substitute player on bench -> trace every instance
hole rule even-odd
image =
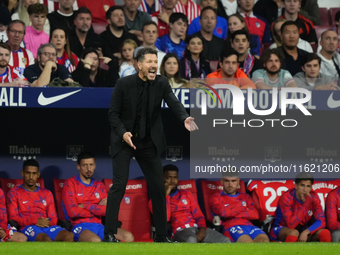
[[[277,208],[276,215],[270,234],[271,240],[276,240],[288,242],[303,242],[309,241],[331,242],[331,235],[329,230],[324,228],[326,227],[325,221],[325,217],[318,195],[312,190],[312,186],[314,179],[312,175],[308,173],[301,173],[296,176],[295,183],[295,188],[288,190],[280,197]]]
[[[62,241],[73,242],[73,234],[57,225],[57,215],[54,201],[52,193],[48,189],[41,188],[36,185],[38,179],[40,175],[38,162],[32,159],[24,162],[21,173],[23,177],[23,184],[11,189],[8,193],[8,209],[9,219],[17,221],[21,232],[27,236],[28,241]]]

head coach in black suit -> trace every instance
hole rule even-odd
[[[139,50],[136,58],[138,67],[137,73],[118,80],[113,92],[108,115],[111,128],[111,152],[113,167],[113,184],[109,191],[108,195],[104,241],[109,242],[118,242],[115,236],[118,226],[118,216],[120,204],[123,197],[128,180],[130,159],[135,157],[143,172],[147,182],[152,190],[152,201],[154,220],[156,231],[155,242],[166,242],[170,241],[166,235],[166,203],[164,183],[160,155],[166,149],[166,143],[161,118],[161,103],[163,99],[179,119],[184,122],[185,128],[191,131],[198,129],[192,117],[189,116],[182,104],[173,93],[166,77],[157,75],[157,51],[150,48],[144,48]]]

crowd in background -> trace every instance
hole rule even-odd
[[[158,73],[168,77],[171,88],[188,88],[192,78],[218,78],[227,79],[228,83],[243,88],[271,89],[273,87],[301,87],[311,90],[338,90],[338,79],[340,75],[339,33],[340,29],[340,11],[335,15],[334,28],[325,30],[318,38],[314,27],[321,22],[317,1],[295,0],[258,0],[255,5],[255,0],[202,0],[200,5],[191,0],[124,0],[124,6],[115,5],[114,0],[101,0],[95,5],[88,0],[61,0],[57,3],[50,0],[10,0],[2,3],[0,11],[0,86],[30,86],[34,87],[57,86],[114,87],[117,79],[136,73],[137,66],[135,57],[139,49],[150,46],[158,51]],[[94,25],[106,23],[106,29],[99,34],[95,32]]]

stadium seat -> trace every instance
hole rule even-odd
[[[54,192],[56,207],[58,215],[58,219],[63,221],[66,220],[65,217],[62,206],[62,193],[63,185],[65,181],[65,179],[55,179],[54,177],[53,182],[54,188]]]
[[[183,190],[187,190],[191,192],[196,200],[197,204],[198,203],[197,190],[196,183],[194,179],[189,179],[191,180],[179,180],[178,183],[177,188]]]
[[[326,30],[328,29],[332,29],[334,27],[329,25],[327,26],[315,26],[315,29],[318,40],[320,38],[322,33]]]
[[[95,33],[100,34],[106,30],[106,26],[109,24],[106,23],[92,23],[92,26],[95,32]]]
[[[210,61],[210,67],[212,72],[216,71],[219,67],[218,65],[219,61]]]
[[[330,8],[329,12],[330,11],[331,24],[330,22],[330,24],[334,26],[335,26],[335,16],[338,11],[340,11],[340,8]]]
[[[323,210],[325,210],[325,204],[328,193],[339,186],[340,186],[340,179],[335,179],[337,180],[323,181],[314,181],[313,185],[312,186],[313,191],[314,191],[318,194]]]
[[[143,179],[140,180],[129,180],[126,189],[125,194],[120,205],[119,219],[122,223],[122,228],[127,230],[131,232],[134,236],[136,242],[150,242],[154,240],[150,239],[151,235],[151,221],[150,212],[148,206],[148,197],[146,181]],[[103,179],[103,182],[107,190],[112,186],[112,179]]]
[[[222,191],[223,187],[220,181],[201,180],[201,184],[203,199],[206,217],[206,220],[212,222],[213,218],[213,216],[211,212],[209,203],[211,195]],[[240,185],[238,188],[238,192],[240,193],[244,193],[246,192],[245,185],[243,180],[240,181]]]
[[[21,186],[19,185],[23,184],[23,179],[10,179],[0,178],[0,186],[3,190],[5,194],[12,188],[16,186]],[[41,178],[37,180],[37,186],[44,188],[45,188],[44,184],[44,180]]]
[[[23,179],[10,179],[0,178],[0,186],[4,192],[5,194],[5,198],[7,202],[7,197],[6,195],[9,190],[14,187],[19,186],[22,184],[23,184]],[[44,180],[41,178],[37,180],[37,186],[44,188],[45,188],[44,184]]]
[[[325,26],[326,26],[331,24],[329,20],[329,13],[327,8],[319,8],[320,19],[321,19],[322,24],[320,25]]]
[[[251,192],[253,200],[254,200],[255,206],[258,211],[260,216],[259,219],[262,222],[266,220],[267,216],[275,216],[275,213],[280,196],[286,191],[294,187],[294,183],[292,180],[270,181],[262,181],[258,180],[252,181],[251,179],[248,183],[247,189]]]
[[[103,182],[107,192],[109,192],[109,190],[112,185],[112,179],[103,179],[102,182]]]

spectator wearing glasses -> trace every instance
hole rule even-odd
[[[16,68],[19,68],[21,73],[23,73],[24,69],[30,65],[34,64],[34,57],[31,51],[28,50],[20,46],[23,40],[25,33],[25,25],[22,21],[18,20],[13,20],[9,25],[7,31],[7,35],[8,39],[7,44],[10,46],[11,50],[11,56],[10,60],[9,65]]]
[[[47,43],[40,46],[37,53],[37,63],[31,65],[24,70],[24,75],[31,84],[32,87],[42,87],[48,85],[53,79],[58,78],[63,79],[61,80],[69,81],[73,82],[71,75],[68,71],[65,66],[57,64],[57,50],[55,46],[51,43]]]

